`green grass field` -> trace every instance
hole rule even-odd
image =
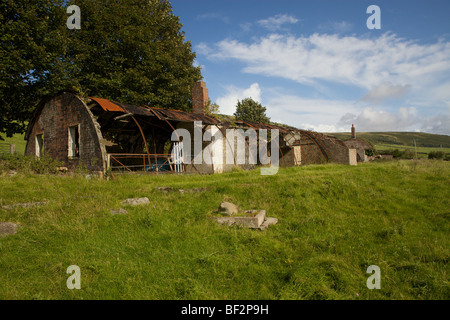
[[[414,147],[414,140],[417,147],[434,148],[450,148],[450,136],[446,135],[432,134],[420,132],[357,132],[356,137],[367,141],[375,145],[391,145],[399,147],[406,146]],[[332,133],[328,134],[341,139],[349,139],[351,136],[350,132],[341,132],[339,133]]]
[[[9,138],[5,137],[4,136],[4,141],[0,140],[0,143],[9,144],[15,144],[16,146],[16,153],[22,155],[24,154],[27,141],[25,140],[24,139],[24,134],[16,134]]]
[[[428,153],[435,151],[441,151],[446,154],[450,154],[450,136],[424,133],[418,132],[362,132],[357,134],[357,138],[367,141],[373,145],[377,152],[382,152],[391,151],[397,149],[401,151],[410,150],[414,155],[417,151],[417,158],[428,158]],[[351,135],[350,133],[332,133],[328,134],[343,140],[350,139]]]
[[[21,224],[18,233],[0,239],[0,299],[270,299],[449,299],[450,211],[450,163],[443,161],[406,161],[367,162],[358,166],[322,165],[281,169],[277,175],[261,176],[258,170],[212,175],[159,175],[121,175],[115,180],[87,179],[81,174],[70,176],[39,175],[24,173],[8,176],[5,171],[0,178],[0,205],[47,200],[47,205],[28,208],[0,209],[0,220]],[[279,222],[263,231],[219,225],[207,217],[224,200],[232,201],[243,209],[267,209],[267,216],[279,218]],[[151,204],[127,208],[128,215],[112,215],[109,210],[121,207],[121,201],[131,197],[149,197]],[[81,271],[81,290],[69,290],[65,284],[69,276],[66,271],[70,265],[78,265]],[[381,271],[381,289],[369,290],[366,285],[369,265],[378,265]],[[162,192],[156,188],[164,186],[179,188],[210,188],[203,192]]]
[[[379,144],[375,144],[374,146],[377,151],[380,152],[387,151],[391,151],[397,149],[401,151],[409,150],[410,151],[415,154],[417,151],[417,158],[428,158],[428,153],[432,152],[433,151],[441,151],[445,153],[446,154],[450,154],[450,148],[432,147],[421,147],[407,146],[399,145]]]

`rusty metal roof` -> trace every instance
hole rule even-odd
[[[189,122],[200,121],[206,124],[221,124],[222,122],[212,117],[202,113],[194,113],[172,109],[167,109],[145,106],[136,106],[117,102],[102,98],[90,97],[93,100],[98,103],[103,110],[107,111],[129,113],[136,115],[154,117],[158,118],[160,120],[165,120]],[[312,131],[299,129],[288,126],[281,126],[273,124],[266,124],[250,121],[246,121],[236,120],[236,124],[257,129],[278,129],[281,135],[284,135],[290,132],[299,132],[307,136],[308,138],[318,140],[316,139],[339,140],[336,142],[343,144],[339,139],[316,132]]]
[[[165,118],[171,120],[185,121],[190,122],[197,121],[201,121],[208,124],[219,124],[220,121],[212,117],[205,114],[187,112],[185,111],[170,109],[165,109],[153,107],[146,106],[144,107],[150,110],[158,117]]]
[[[115,111],[124,112],[124,110],[116,104],[106,99],[94,97],[90,97],[90,99],[91,99],[98,103],[103,110],[106,111]]]
[[[89,97],[93,100],[105,111],[121,112],[144,116],[156,117],[160,120],[184,121],[188,122],[201,121],[207,124],[218,124],[221,122],[216,119],[205,114],[200,114],[183,111],[179,110],[158,108],[157,107],[141,106],[136,106],[117,102],[106,99],[94,97]]]

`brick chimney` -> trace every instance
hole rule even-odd
[[[192,92],[192,112],[195,113],[204,113],[204,108],[209,100],[208,95],[208,90],[204,81],[198,81],[194,84]]]
[[[356,139],[356,131],[354,125],[355,124],[352,124],[351,131],[351,137],[352,139]]]

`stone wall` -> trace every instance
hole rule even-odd
[[[36,135],[43,134],[44,145],[43,150],[44,154],[49,156],[56,160],[62,161],[70,171],[80,166],[92,172],[104,172],[105,168],[105,156],[104,147],[100,142],[102,137],[99,126],[95,120],[92,114],[84,103],[72,93],[65,92],[48,101],[42,106],[40,111],[32,121],[27,138],[28,139],[25,151],[25,155],[35,155],[36,145]],[[79,138],[79,157],[69,157],[69,127],[78,126]]]
[[[356,149],[358,162],[364,162],[365,160],[365,151],[366,149],[370,149],[374,148],[367,142],[363,140],[357,139],[349,139],[342,142],[349,148],[352,149]]]

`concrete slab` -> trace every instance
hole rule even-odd
[[[263,230],[270,226],[270,225],[275,224],[279,221],[278,220],[277,218],[269,217],[267,218],[266,218],[264,222],[263,222],[259,228],[261,230]]]
[[[216,221],[221,224],[226,224],[230,226],[233,225],[238,225],[243,227],[252,228],[259,228],[264,221],[266,216],[266,210],[249,210],[243,213],[248,213],[248,216],[232,216],[220,217],[216,218]]]
[[[142,197],[144,198],[131,198],[127,199],[122,202],[122,205],[128,205],[133,206],[145,204],[149,204],[150,202],[148,198],[146,197]]]

